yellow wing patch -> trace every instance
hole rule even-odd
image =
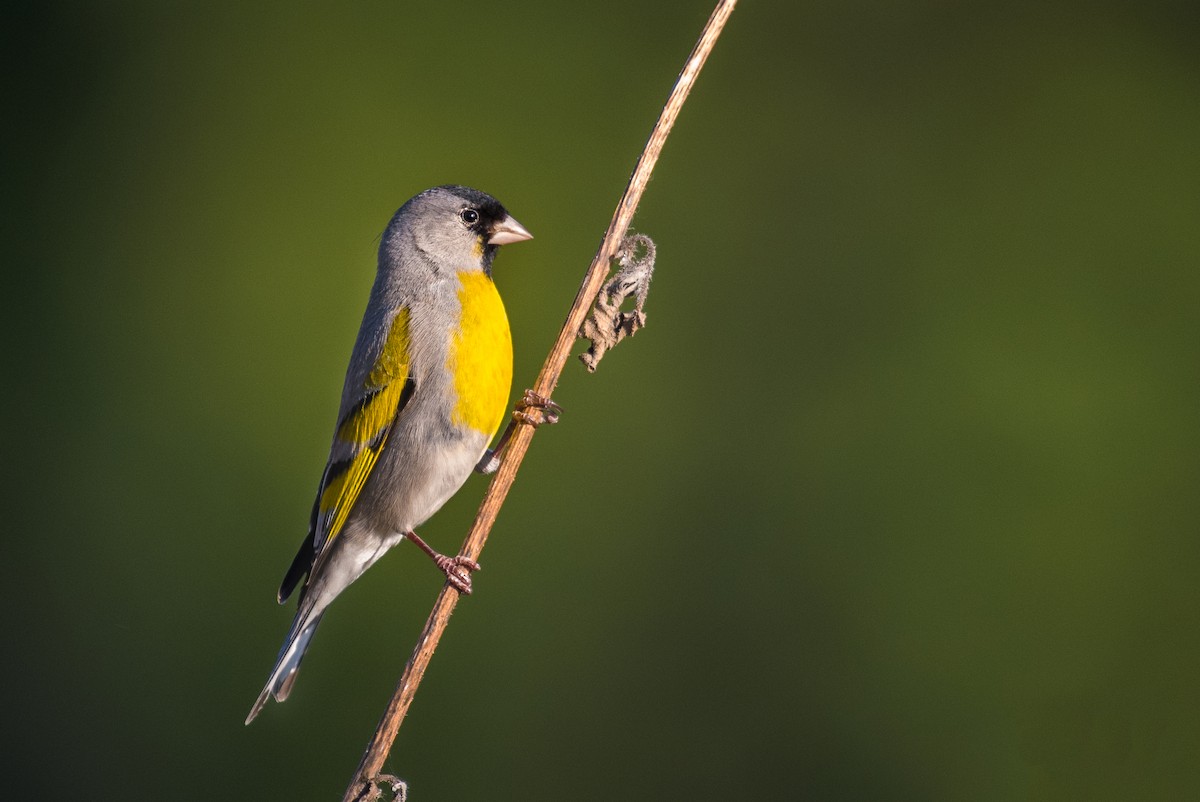
[[[409,310],[402,307],[397,313],[391,325],[389,332],[376,363],[366,381],[366,389],[380,388],[398,378],[402,382],[409,372],[410,347]]]
[[[447,368],[453,376],[457,399],[450,418],[454,423],[471,427],[491,437],[495,434],[506,413],[512,377],[512,347],[510,331],[503,303],[491,278],[482,272],[459,273],[461,284],[458,294],[461,306],[460,328],[454,335],[447,361]]]
[[[325,543],[332,541],[340,532],[352,507],[377,460],[380,449],[366,448],[354,457],[346,467],[345,472],[331,478],[321,493],[320,508],[322,516],[331,518]]]
[[[340,533],[385,444],[395,419],[413,392],[414,384],[411,378],[409,351],[410,341],[408,309],[401,308],[395,317],[379,356],[364,383],[364,395],[360,402],[347,413],[336,429],[336,439],[354,448],[348,459],[328,465],[318,500],[319,529],[325,532],[322,549]]]

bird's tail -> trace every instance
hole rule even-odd
[[[276,701],[283,702],[287,697],[294,683],[301,662],[324,612],[322,612],[314,616],[299,614],[279,654],[277,661],[267,682],[246,719],[245,724],[249,725],[265,706],[269,697],[274,697]]]

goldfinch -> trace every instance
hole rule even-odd
[[[506,312],[490,273],[499,246],[533,237],[490,195],[462,186],[440,186],[415,195],[394,214],[381,239],[376,277],[349,363],[329,457],[321,479],[307,534],[278,591],[281,604],[300,586],[298,610],[269,679],[245,721],[249,725],[271,697],[283,702],[291,690],[302,658],[328,605],[391,547],[408,538],[429,554],[457,589],[470,593],[470,572],[479,567],[465,558],[440,556],[413,532],[457,491],[483,458],[506,413],[512,375],[512,346]]]

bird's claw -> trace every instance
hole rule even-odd
[[[523,423],[536,427],[541,425],[558,423],[563,408],[552,400],[527,389],[515,406],[512,416],[512,420],[500,437],[494,449],[486,450],[475,467],[476,471],[485,475],[493,473],[499,469],[503,455],[518,424]]]
[[[457,590],[464,595],[472,595],[472,582],[471,573],[481,569],[479,563],[462,555],[451,557],[444,555],[438,555],[435,559],[436,566],[445,574],[448,582]]]
[[[512,414],[513,419],[536,427],[542,424],[553,424],[558,422],[563,408],[552,400],[527,389]]]

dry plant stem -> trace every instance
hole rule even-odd
[[[533,391],[544,398],[551,397],[582,325],[608,273],[609,266],[627,232],[669,133],[700,71],[736,4],[736,0],[721,0],[712,14],[677,80],[641,155],[598,251],[587,273],[564,324],[537,378]],[[366,799],[372,788],[372,782],[379,774],[426,669],[460,595],[448,582],[442,589],[394,694],[343,798],[343,802]],[[534,426],[524,423],[517,425],[459,554],[473,560],[478,560],[491,528],[507,495],[533,436]]]

